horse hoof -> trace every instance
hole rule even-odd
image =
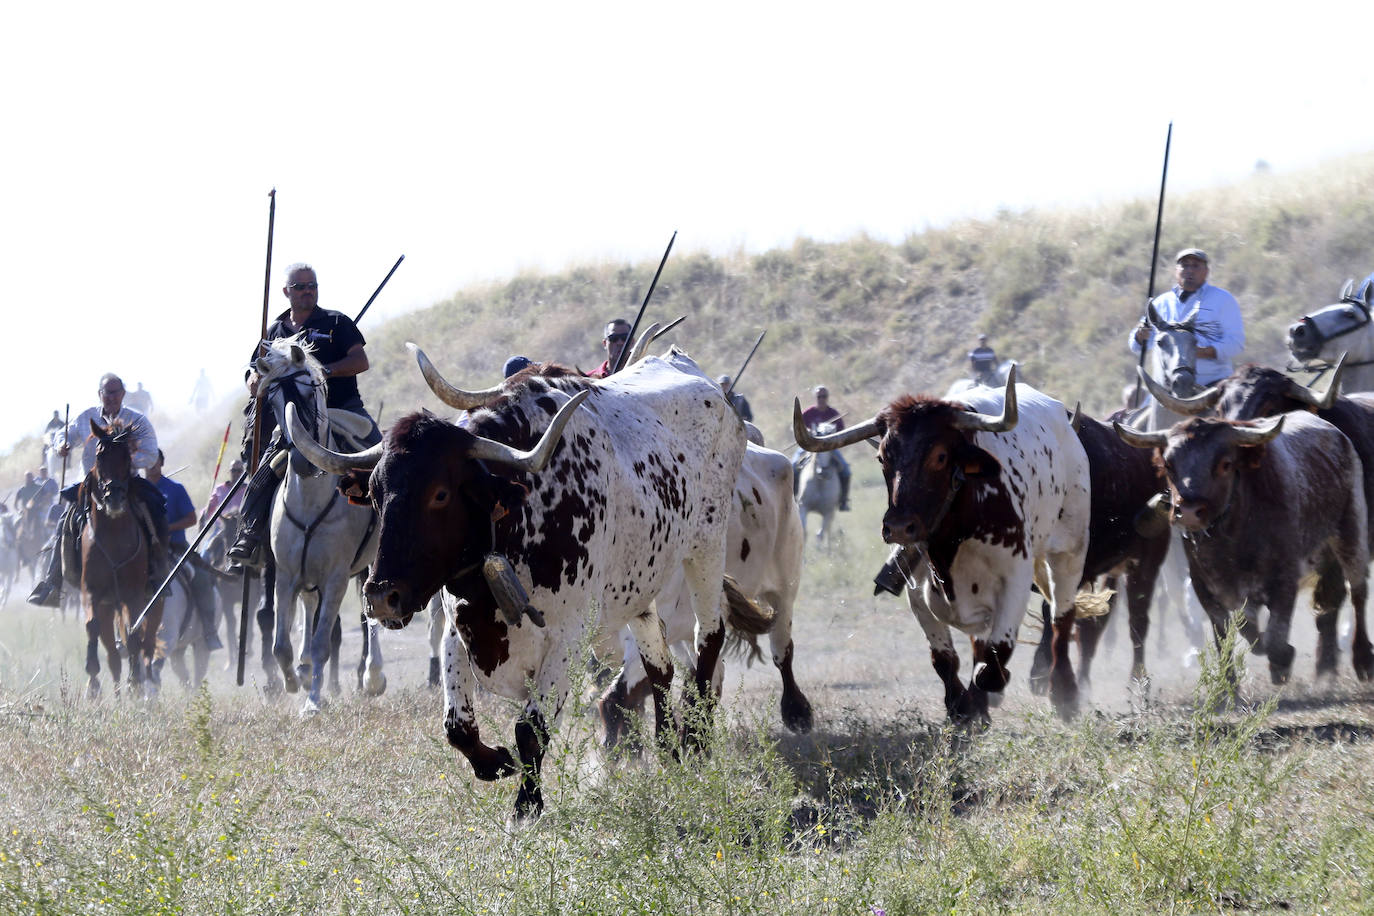
[[[99,682],[93,678],[88,682],[87,695],[88,700],[95,700],[99,698],[101,693],[101,688]]]
[[[387,680],[384,672],[377,672],[375,675],[369,676],[366,680],[364,691],[365,695],[371,697],[376,697],[384,694],[387,686]]]
[[[286,693],[291,694],[297,693],[300,688],[300,684],[295,676],[284,678],[283,687]]]
[[[316,717],[320,714],[322,707],[312,700],[307,700],[300,711],[299,715],[301,719],[308,719]]]

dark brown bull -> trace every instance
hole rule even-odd
[[[1368,527],[1361,466],[1350,440],[1332,425],[1308,413],[1290,413],[1268,422],[1193,418],[1163,432],[1143,433],[1115,424],[1118,434],[1131,445],[1157,450],[1170,485],[1172,522],[1181,529],[1194,588],[1213,625],[1218,645],[1233,615],[1244,613],[1242,634],[1268,654],[1272,681],[1287,682],[1295,653],[1288,641],[1292,612],[1302,575],[1330,549],[1349,586],[1357,621],[1363,621],[1367,593]],[[1260,605],[1269,609],[1268,627],[1260,634],[1256,621]]]
[[[1197,397],[1184,401],[1172,400],[1146,376],[1146,382],[1152,393],[1178,412],[1194,414],[1210,409],[1227,419],[1252,420],[1279,416],[1293,411],[1311,411],[1337,428],[1349,439],[1360,459],[1370,541],[1374,544],[1374,394],[1367,393],[1338,396],[1345,360],[1344,355],[1338,362],[1324,392],[1316,392],[1276,370],[1249,364]],[[1316,668],[1318,676],[1334,675],[1337,668],[1338,647],[1337,632],[1339,610],[1346,597],[1345,579],[1334,555],[1328,552],[1318,564],[1318,578],[1313,597],[1318,635]],[[1362,615],[1357,617],[1352,648],[1352,664],[1359,680],[1374,678],[1374,654]]]
[[[1091,511],[1088,546],[1081,587],[1086,587],[1105,575],[1107,588],[1115,592],[1124,581],[1133,658],[1131,679],[1145,679],[1145,643],[1149,627],[1149,608],[1159,570],[1167,553],[1170,538],[1167,525],[1153,524],[1154,514],[1146,503],[1165,488],[1163,476],[1148,453],[1125,444],[1107,424],[1079,414],[1076,418],[1077,435],[1087,455],[1091,482]],[[1078,617],[1076,627],[1080,653],[1079,681],[1088,681],[1098,643],[1113,611],[1103,615]],[[1043,693],[1048,687],[1052,635],[1048,604],[1042,603],[1043,631],[1031,673],[1033,691]],[[1111,604],[1114,609],[1117,596],[1111,596]]]

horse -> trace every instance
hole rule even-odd
[[[1356,293],[1354,280],[1348,280],[1342,289],[1340,301],[1304,316],[1287,328],[1287,343],[1291,354],[1301,365],[1288,367],[1290,371],[1307,370],[1323,374],[1332,368],[1342,353],[1346,353],[1341,382],[1341,393],[1374,391],[1374,322],[1370,319],[1374,306],[1374,284],[1366,285]]]
[[[325,666],[331,654],[332,634],[349,580],[370,565],[377,549],[377,525],[372,508],[350,504],[337,490],[338,477],[320,472],[293,448],[287,452],[285,475],[274,501],[270,530],[275,569],[274,605],[276,610],[273,655],[281,671],[287,692],[296,693],[305,681],[307,694],[301,715],[312,715],[321,709],[321,689]],[[352,413],[327,410],[325,378],[321,366],[298,337],[274,340],[256,363],[259,397],[270,406],[284,437],[289,444],[288,410],[294,412],[304,426],[314,433],[317,442],[333,442],[335,448],[355,452],[372,424]],[[387,687],[376,627],[365,621],[363,631],[366,673],[363,692],[379,696]],[[297,659],[291,639],[298,597],[304,608],[300,654]]]
[[[113,685],[118,693],[122,666],[119,643],[127,647],[132,688],[142,688],[149,697],[156,693],[159,676],[154,663],[162,654],[157,635],[162,613],[161,600],[154,603],[137,627],[133,626],[147,599],[150,552],[153,547],[146,523],[138,517],[143,508],[130,498],[130,484],[133,478],[130,434],[118,421],[107,429],[91,420],[91,431],[98,441],[94,466],[81,485],[77,503],[85,505],[89,517],[80,538],[80,584],[87,636],[88,697],[95,698],[100,694],[98,642],[103,643]]]
[[[797,503],[802,522],[803,537],[806,533],[806,518],[808,513],[815,512],[821,516],[821,523],[816,535],[817,547],[828,547],[830,543],[830,527],[839,505],[841,488],[835,451],[822,451],[810,455],[799,475],[797,489]],[[817,424],[816,433],[822,435],[835,432],[834,422]]]
[[[162,619],[158,637],[164,646],[164,657],[154,663],[159,672],[163,662],[168,661],[183,686],[194,688],[204,680],[208,669],[209,655],[200,617],[193,609],[186,570],[182,569],[164,591]],[[187,671],[185,653],[188,648],[192,651],[193,671]]]
[[[988,372],[981,375],[976,378],[967,378],[959,379],[951,384],[945,395],[946,399],[953,399],[975,387],[1005,388],[1006,382],[1012,370],[1016,371],[1018,379],[1024,380],[1020,364],[1014,360],[1005,360]]]

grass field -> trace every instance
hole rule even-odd
[[[0,635],[0,913],[897,913],[1368,912],[1374,909],[1374,691],[1353,681],[1346,656],[1337,680],[1313,685],[1310,623],[1296,621],[1297,681],[1281,691],[1270,687],[1263,661],[1244,674],[1242,705],[1222,705],[1212,664],[1180,670],[1184,642],[1176,622],[1164,620],[1151,640],[1149,690],[1127,689],[1129,648],[1123,632],[1099,661],[1089,703],[1076,723],[1062,724],[1025,687],[1029,648],[1012,659],[1015,680],[988,733],[967,740],[944,731],[941,696],[923,637],[901,601],[869,597],[868,576],[884,552],[875,535],[882,495],[875,468],[864,464],[838,547],[808,563],[797,623],[797,674],[818,712],[813,734],[792,736],[778,724],[776,675],[769,666],[732,664],[710,755],[607,760],[598,752],[588,682],[556,732],[545,767],[547,812],[534,824],[510,824],[515,783],[479,783],[443,738],[439,692],[424,687],[428,650],[420,624],[384,636],[391,690],[377,700],[360,697],[346,671],[344,690],[318,718],[301,720],[298,698],[267,698],[250,664],[250,686],[236,689],[217,655],[206,689],[189,692],[167,678],[158,701],[84,700],[82,637],[77,623],[11,600]],[[485,698],[487,740],[510,744],[513,706]],[[358,633],[345,634],[346,666],[356,659]]]

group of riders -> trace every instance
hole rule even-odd
[[[146,475],[131,482],[130,493],[152,541],[165,549],[151,551],[150,578],[155,588],[170,569],[166,557],[186,551],[186,530],[198,523],[194,508],[183,487],[162,473],[163,458],[150,418],[127,404],[125,387],[119,376],[108,374],[99,379],[98,404],[85,410],[68,426],[55,416],[50,428],[65,427],[66,440],[58,447],[64,459],[80,443],[82,477],[94,467],[97,442],[90,425],[123,427],[131,440],[132,465]],[[381,441],[381,432],[364,407],[356,377],[369,368],[364,337],[349,316],[318,306],[319,290],[316,270],[304,262],[288,266],[282,293],[290,304],[267,329],[267,340],[295,337],[305,342],[324,370],[327,406],[366,418],[368,430],[360,441],[365,448]],[[1197,342],[1197,382],[1202,386],[1227,377],[1245,342],[1243,322],[1234,296],[1208,282],[1209,258],[1198,248],[1186,248],[1175,257],[1175,286],[1152,302],[1159,319],[1173,324],[1191,318]],[[260,457],[241,501],[239,536],[227,552],[233,569],[270,570],[272,560],[265,546],[271,506],[290,451],[271,411],[256,418],[258,375],[254,369],[255,349],[244,379],[250,397],[246,411],[242,457],[231,472],[235,477],[254,458],[253,426],[259,422]],[[33,604],[56,606],[66,569],[68,582],[78,581],[79,538],[86,511],[77,482],[62,490],[62,517],[48,545],[43,576],[28,599]],[[1000,363],[985,334],[968,356],[973,385],[1004,384],[1008,363]],[[612,373],[629,341],[631,325],[619,317],[606,325],[602,343],[607,359],[587,375],[602,378]],[[816,432],[832,432],[845,427],[841,413],[830,405],[828,389],[818,385],[813,391],[815,403],[803,412],[803,421]],[[212,647],[217,648],[208,570],[198,569],[192,579],[191,591]],[[752,420],[752,410],[742,394],[732,391],[728,375],[717,379],[743,419]],[[1153,345],[1153,328],[1143,325],[1130,333],[1129,345],[1136,354]],[[27,498],[58,487],[43,471],[41,481],[30,474],[21,493]],[[842,510],[849,509],[850,468],[838,452]],[[532,364],[526,357],[512,357],[503,368],[507,376]],[[228,493],[228,482],[215,491],[207,515]],[[799,449],[793,464],[799,464],[803,455]]]

